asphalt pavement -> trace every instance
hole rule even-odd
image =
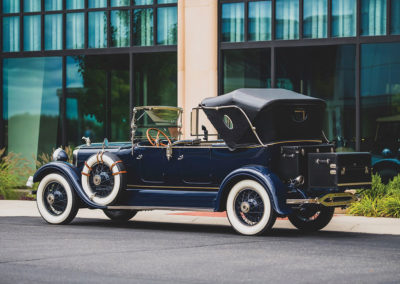
[[[10,202],[0,201],[0,283],[221,283],[316,283],[320,282],[333,283],[400,283],[400,235],[392,234],[382,231],[386,228],[399,226],[398,220],[372,218],[367,221],[361,221],[355,217],[335,216],[331,227],[317,233],[303,233],[288,225],[287,220],[278,220],[276,225],[269,235],[258,237],[249,237],[237,235],[229,226],[225,217],[221,214],[214,217],[194,213],[170,212],[143,212],[126,224],[116,224],[104,218],[100,211],[82,210],[74,222],[66,226],[47,225],[38,215],[33,203]],[[363,233],[352,232],[349,224],[351,220],[360,230],[367,227],[362,222],[381,222],[387,225],[377,225]],[[346,230],[334,229],[341,223],[345,224]]]

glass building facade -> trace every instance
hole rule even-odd
[[[135,104],[148,104],[177,105],[177,0],[26,0],[2,0],[0,10],[1,35],[0,87],[0,148],[7,147],[8,151],[19,153],[25,158],[30,160],[43,153],[51,153],[52,149],[62,145],[76,146],[82,143],[81,136],[91,137],[92,141],[102,141],[106,136],[112,141],[128,141],[130,130],[130,112]],[[157,79],[158,85],[150,84]]]
[[[378,154],[387,147],[397,154],[400,147],[400,63],[400,1],[396,0],[274,0],[220,0],[219,95],[241,87],[275,87],[288,89],[308,95],[324,99],[327,103],[324,124],[324,132],[329,139],[335,142],[338,151],[371,151]]]
[[[27,158],[49,152],[58,145],[81,145],[81,136],[88,136],[98,142],[107,137],[112,141],[129,139],[129,119],[134,105],[177,105],[177,44],[178,0],[2,0],[0,10],[0,148],[6,147],[10,151],[21,153]],[[325,135],[335,142],[339,151],[357,150],[379,152],[385,147],[397,152],[399,146],[400,113],[400,49],[400,0],[218,0],[218,47],[218,93],[222,94],[241,87],[284,88],[326,100],[327,104],[324,126]]]

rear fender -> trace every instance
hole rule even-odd
[[[277,176],[268,169],[262,166],[256,165],[249,165],[251,166],[246,166],[233,171],[227,176],[225,178],[221,184],[216,200],[216,204],[215,211],[224,211],[226,206],[225,203],[230,190],[234,185],[241,180],[246,179],[251,179],[255,180],[261,184],[266,190],[272,202],[272,205],[275,211],[280,215],[289,215],[292,211],[292,209],[286,205],[286,196],[288,189],[280,180]]]
[[[33,182],[39,182],[47,175],[53,173],[58,173],[64,176],[80,198],[85,204],[92,208],[101,209],[105,209],[105,206],[100,206],[91,201],[84,192],[81,186],[80,181],[80,173],[76,167],[71,164],[64,162],[54,161],[56,162],[51,162],[45,165],[38,169],[34,175]]]

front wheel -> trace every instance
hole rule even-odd
[[[74,191],[64,176],[54,173],[44,177],[40,183],[37,192],[37,206],[40,214],[47,223],[54,224],[69,224],[74,218],[78,211],[77,203]]]
[[[114,221],[120,222],[124,222],[128,221],[136,215],[137,211],[133,210],[112,210],[104,209],[103,211],[105,215],[109,218]]]
[[[274,210],[269,196],[265,188],[257,182],[253,180],[243,180],[234,185],[229,193],[226,206],[228,219],[234,229],[241,234],[246,235],[259,235],[271,229],[276,219],[276,214]]]
[[[288,216],[289,221],[297,228],[301,230],[308,231],[317,231],[323,228],[328,225],[332,218],[333,217],[335,208],[333,207],[327,207],[323,206],[319,207],[313,207],[309,207],[300,209],[296,211],[292,214]]]

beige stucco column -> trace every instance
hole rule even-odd
[[[184,107],[184,113],[183,122],[184,126],[183,131],[183,136],[188,138],[190,134],[190,112],[191,108],[197,106],[200,101],[204,98],[213,96],[217,96],[218,88],[218,0],[178,0],[178,106]]]

